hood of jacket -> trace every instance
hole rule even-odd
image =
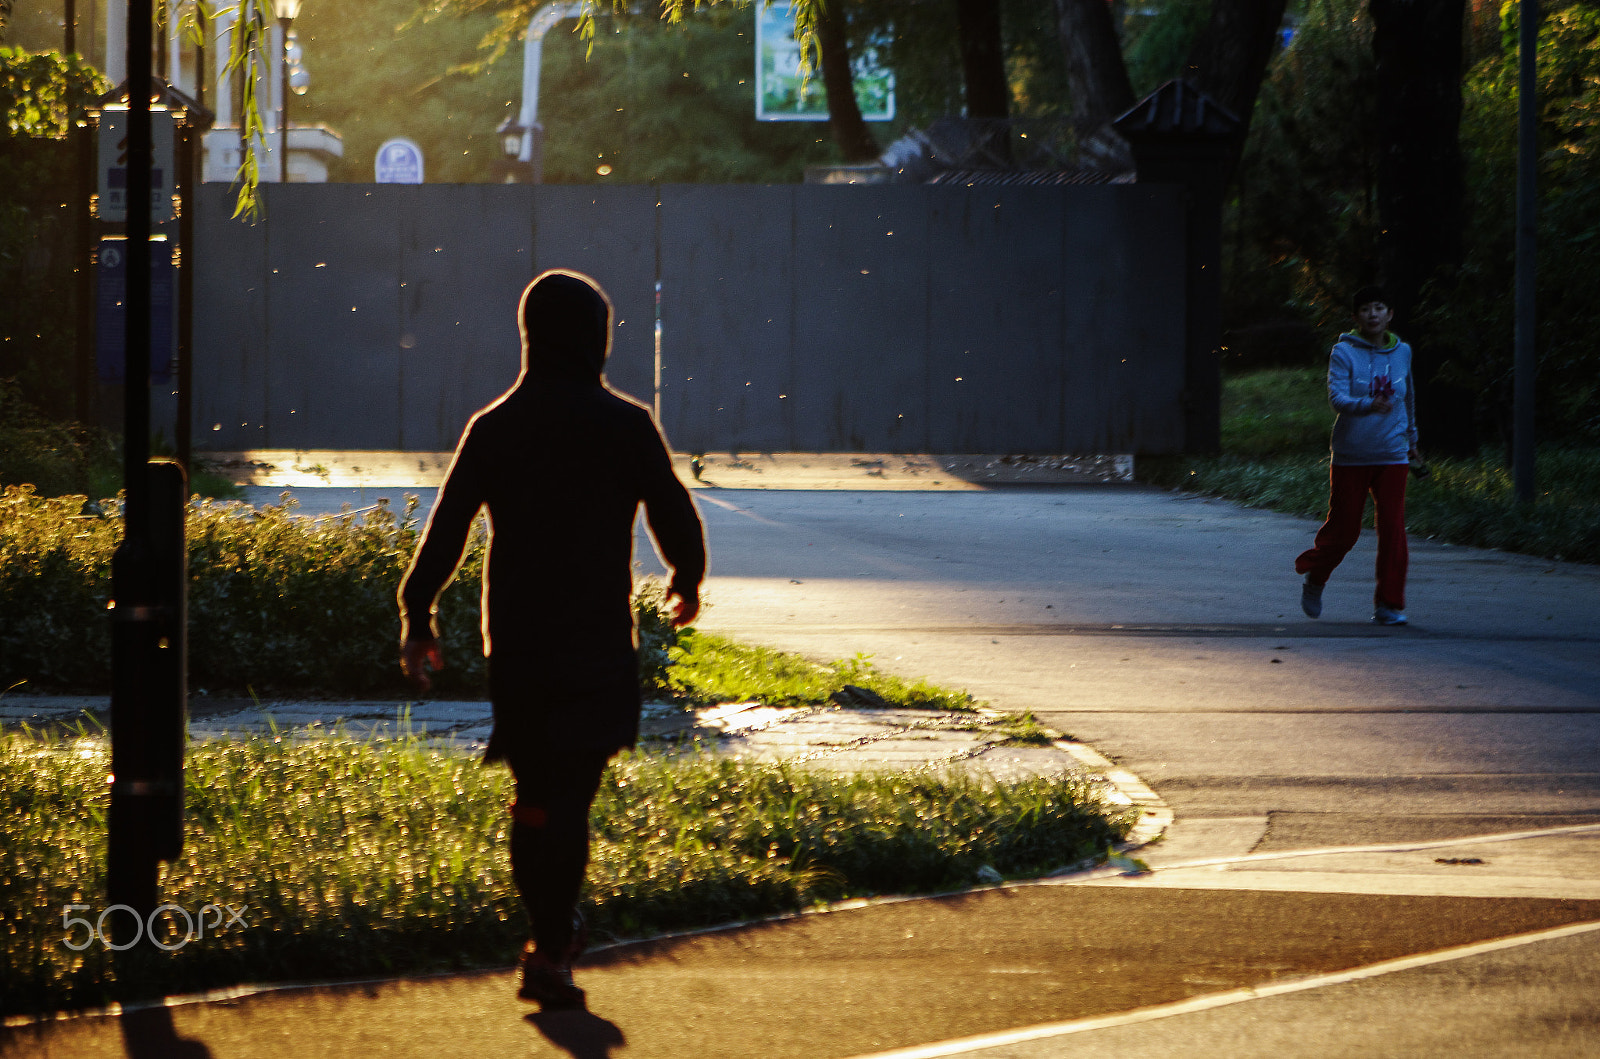
[[[551,270],[540,275],[524,290],[519,315],[523,356],[523,380],[533,379],[598,384],[609,352],[612,308],[608,298],[592,278],[567,270]]]
[[[1357,348],[1379,352],[1388,352],[1397,348],[1401,343],[1399,336],[1393,332],[1386,331],[1381,343],[1375,344],[1357,332],[1351,331],[1338,336],[1341,343],[1349,343]]]

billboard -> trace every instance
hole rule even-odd
[[[774,4],[758,8],[756,19],[756,116],[761,121],[828,121],[826,94],[819,70],[806,79],[800,71],[800,50],[795,34],[794,10]],[[894,73],[882,64],[882,45],[871,44],[858,48],[851,62],[856,100],[866,121],[891,121],[894,117]]]

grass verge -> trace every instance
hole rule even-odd
[[[671,665],[666,671],[666,688],[675,698],[692,705],[755,701],[777,706],[795,706],[826,703],[848,685],[867,689],[894,706],[937,710],[972,711],[975,700],[966,692],[952,691],[921,681],[909,681],[876,669],[865,654],[820,665],[795,654],[690,629],[679,634],[676,645],[669,650]]]
[[[5,1013],[57,1010],[259,980],[405,974],[508,964],[527,932],[505,858],[509,780],[506,770],[485,768],[465,753],[431,748],[414,738],[375,743],[339,737],[206,742],[190,747],[187,770],[187,832],[183,859],[163,867],[164,898],[193,915],[206,905],[233,905],[244,917],[163,953],[144,941],[121,957],[94,940],[80,952],[67,947],[93,936],[85,925],[64,929],[66,913],[95,921],[103,910],[107,748],[100,738],[53,738],[26,731],[0,734],[0,803],[8,838],[0,859],[1,1007]],[[599,934],[634,936],[789,911],[850,896],[957,889],[983,877],[1035,875],[1103,851],[1127,833],[1132,820],[1100,803],[1090,786],[1072,778],[996,784],[956,775],[878,774],[845,777],[705,756],[628,755],[612,765],[596,802],[593,860],[584,902]],[[169,945],[183,937],[183,920],[171,913],[158,922]]]
[[[1150,484],[1213,495],[1255,506],[1313,518],[1325,516],[1327,500],[1327,439],[1331,424],[1321,369],[1272,369],[1224,379],[1221,456],[1148,457],[1137,462],[1137,478]],[[1406,505],[1409,534],[1459,545],[1495,548],[1559,560],[1600,564],[1600,449],[1545,447],[1538,452],[1539,497],[1532,506],[1517,503],[1511,473],[1500,454],[1487,451],[1475,458],[1430,458],[1431,478],[1410,480]]]

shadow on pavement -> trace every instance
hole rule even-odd
[[[525,1016],[525,1020],[537,1028],[542,1035],[555,1046],[564,1050],[575,1059],[609,1059],[614,1050],[626,1045],[626,1037],[618,1026],[606,1019],[585,1010],[538,1012]]]
[[[128,1059],[211,1059],[212,1051],[201,1041],[183,1037],[178,1033],[171,1008],[164,1006],[126,1012],[119,1020],[125,1053]]]

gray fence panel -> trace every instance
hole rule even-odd
[[[267,217],[254,225],[230,220],[227,188],[203,187],[197,204],[195,422],[198,447],[220,449],[271,447],[449,449],[469,415],[508,386],[517,371],[516,300],[527,279],[546,267],[567,266],[593,275],[612,296],[617,323],[609,380],[648,403],[655,391],[655,280],[663,282],[662,413],[670,438],[680,450],[1170,452],[1183,447],[1184,290],[1181,193],[1171,187],[1017,188],[668,186],[607,188],[471,186],[277,185],[267,187]]]
[[[928,407],[924,353],[928,339],[928,187],[811,186],[795,187],[795,449],[803,451],[928,451]]]
[[[575,269],[597,280],[612,300],[615,317],[612,351],[606,374],[609,384],[646,404],[651,404],[654,385],[654,290],[656,263],[657,193],[655,187],[640,185],[597,188],[543,184],[535,189],[533,212],[536,273],[551,268]]]
[[[521,293],[533,275],[532,188],[525,185],[384,185],[398,227],[400,247],[397,342],[400,364],[400,412],[396,448],[441,451],[453,449],[470,415],[512,386],[522,366],[517,315]]]
[[[677,185],[661,189],[662,349],[661,405],[668,439],[681,450],[786,451],[793,450],[793,261],[791,231],[794,219],[793,190],[785,187]]]
[[[374,438],[394,438],[401,411],[397,310],[399,295],[399,228],[387,210],[374,217],[370,192],[359,185],[263,185],[267,215],[268,331],[272,351],[268,369],[268,425],[263,443],[266,447],[356,449],[369,447]]]
[[[1186,447],[1184,397],[1187,387],[1185,355],[1187,290],[1183,234],[1186,214],[1182,188],[1168,185],[1148,185],[1129,189],[1123,201],[1121,241],[1137,259],[1136,271],[1126,289],[1124,325],[1133,331],[1129,363],[1135,365],[1136,414],[1124,447],[1099,451],[1170,453]]]
[[[1059,236],[1066,197],[1059,188],[934,188],[928,261],[930,273],[929,380],[930,448],[944,452],[994,451],[1050,453],[1061,452],[1062,247]]]
[[[1063,447],[1070,452],[1171,452],[1182,448],[1184,286],[1181,239],[1171,234],[1181,230],[1183,211],[1180,189],[1165,186],[1081,188],[1074,195],[1063,226],[1068,297],[1065,303],[1063,355],[1066,367]]]
[[[202,184],[195,199],[195,246],[184,264],[194,269],[194,355],[192,381],[193,437],[196,448],[238,450],[262,446],[267,422],[266,371],[269,345],[266,330],[266,231],[264,225],[251,225],[231,219],[235,199],[227,184]]]

